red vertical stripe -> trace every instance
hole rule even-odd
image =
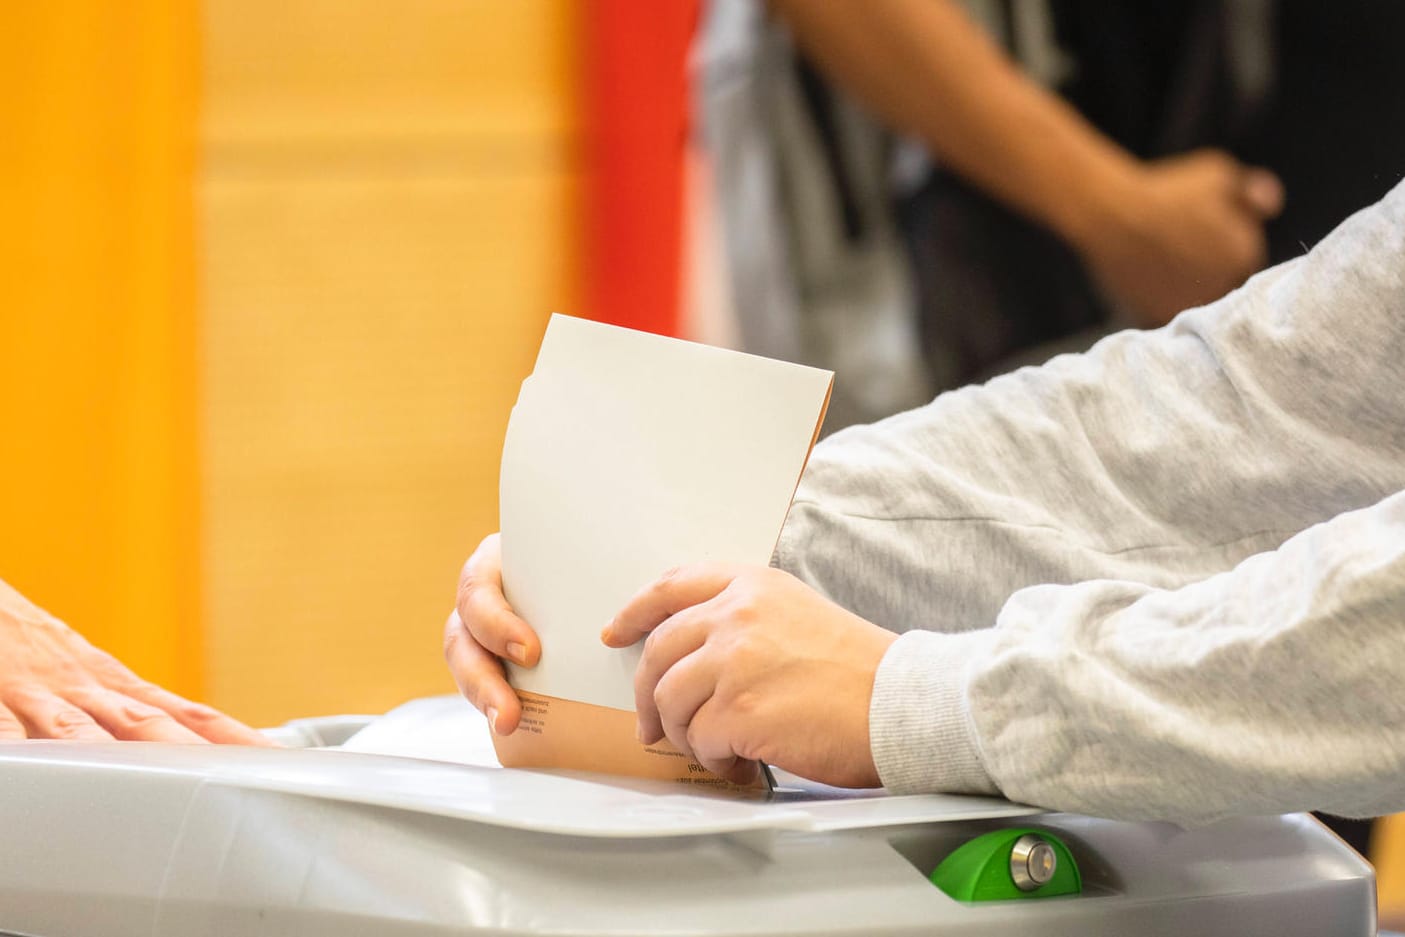
[[[664,334],[676,334],[679,325],[684,159],[689,110],[687,57],[697,22],[700,0],[590,0],[586,19],[585,134],[588,177],[584,208],[585,290],[588,314],[599,320]]]

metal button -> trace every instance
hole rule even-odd
[[[1057,866],[1057,854],[1047,840],[1035,834],[1027,834],[1020,837],[1013,845],[1011,850],[1010,865],[1011,876],[1016,887],[1023,891],[1032,891],[1049,882],[1054,876]]]

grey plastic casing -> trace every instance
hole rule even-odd
[[[667,785],[477,767],[339,751],[335,747],[369,721],[364,716],[293,722],[280,733],[290,750],[210,748],[131,743],[89,744],[34,742],[0,745],[0,932],[39,937],[235,937],[239,935],[693,935],[1105,935],[1375,935],[1375,881],[1369,865],[1307,815],[1240,819],[1189,831],[1167,824],[1112,822],[972,798],[970,810],[951,809],[952,798],[836,797],[825,788],[741,801],[679,792]],[[1086,889],[1079,896],[970,904],[953,901],[925,877],[945,855],[973,836],[1008,825],[1032,826],[1061,836],[1079,863]]]

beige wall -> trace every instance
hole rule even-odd
[[[462,557],[496,522],[496,478],[501,438],[519,380],[528,372],[547,314],[574,305],[574,42],[578,30],[567,0],[414,0],[393,4],[339,0],[206,0],[200,211],[205,654],[210,701],[260,725],[318,713],[381,710],[411,696],[451,690],[439,656],[439,635]]]

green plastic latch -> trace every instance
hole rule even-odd
[[[1081,876],[1069,850],[1058,838],[1046,832],[1032,829],[1003,829],[982,835],[961,845],[939,864],[929,877],[933,883],[954,899],[967,902],[1047,897],[1081,893]]]

